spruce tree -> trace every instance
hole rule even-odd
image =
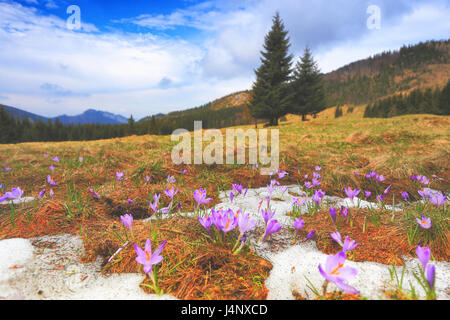
[[[252,100],[250,106],[250,112],[253,117],[257,119],[268,119],[270,125],[278,125],[278,119],[287,114],[289,108],[291,103],[291,96],[289,90],[288,83],[292,70],[292,60],[293,56],[288,54],[289,46],[290,48],[288,33],[285,29],[284,25],[277,11],[273,19],[273,24],[271,29],[265,38],[264,51],[261,51],[261,66],[255,72],[256,76],[256,80],[253,85]]]
[[[290,112],[294,114],[302,115],[302,120],[305,120],[306,114],[315,114],[325,109],[325,94],[322,76],[318,67],[312,56],[310,49],[306,46],[303,57],[296,63],[294,71],[294,78],[291,84],[291,88],[293,93],[293,98]]]

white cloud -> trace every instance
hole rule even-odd
[[[306,44],[310,44],[323,72],[330,71],[351,62],[385,50],[397,49],[403,44],[448,37],[450,29],[448,20],[449,10],[447,3],[436,1],[427,3],[381,0],[376,1],[382,9],[382,30],[367,30],[366,23],[368,2],[357,0],[318,0],[313,2],[301,0],[280,0],[276,2],[267,0],[238,1],[221,0],[197,4],[183,10],[177,10],[167,15],[142,15],[136,18],[116,21],[122,23],[134,23],[148,27],[149,34],[129,34],[116,31],[102,33],[94,25],[84,23],[81,32],[67,30],[65,20],[52,16],[42,16],[35,9],[17,4],[0,2],[0,72],[8,77],[0,77],[0,92],[9,98],[8,104],[48,116],[55,116],[62,113],[75,114],[91,108],[128,115],[132,113],[137,118],[152,114],[194,107],[235,91],[250,89],[254,78],[253,70],[259,66],[264,36],[271,27],[273,14],[278,10],[289,32],[293,53],[297,56],[302,53]],[[182,26],[198,29],[202,41],[152,35],[152,29],[175,29]]]

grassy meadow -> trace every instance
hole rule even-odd
[[[182,299],[263,299],[268,295],[264,283],[272,267],[269,262],[257,256],[249,246],[238,255],[232,255],[233,235],[229,232],[221,242],[215,242],[196,219],[183,216],[180,212],[191,212],[195,210],[194,191],[202,187],[213,200],[206,205],[210,207],[219,202],[219,191],[230,190],[232,184],[241,184],[251,188],[266,187],[274,177],[260,175],[258,170],[249,165],[172,165],[171,151],[176,142],[172,142],[169,136],[154,136],[147,135],[87,142],[27,143],[0,146],[0,164],[13,170],[0,170],[0,182],[4,187],[3,193],[17,186],[37,200],[14,206],[0,205],[0,240],[19,237],[25,238],[66,233],[78,235],[84,240],[85,250],[83,261],[93,261],[99,254],[105,258],[104,272],[142,272],[142,267],[135,262],[136,254],[132,245],[128,245],[108,263],[105,262],[128,240],[132,240],[142,248],[147,237],[157,244],[169,240],[163,252],[164,260],[158,267],[159,286],[165,292]],[[417,114],[386,119],[363,119],[364,105],[350,109],[343,106],[344,116],[334,119],[334,108],[328,109],[307,121],[301,121],[301,117],[290,115],[277,127],[280,131],[280,169],[290,174],[279,181],[282,185],[295,184],[303,186],[317,165],[322,166],[320,187],[328,195],[346,197],[344,189],[350,186],[357,189],[371,191],[368,201],[376,202],[375,197],[392,184],[389,196],[384,199],[384,204],[404,206],[404,210],[393,212],[387,209],[374,210],[350,208],[351,222],[343,221],[340,225],[340,233],[351,234],[361,245],[346,257],[354,261],[370,261],[402,265],[401,255],[415,257],[417,244],[429,246],[435,259],[449,261],[449,222],[447,205],[437,208],[430,203],[420,203],[418,191],[425,186],[410,179],[411,175],[423,175],[431,179],[430,189],[450,192],[450,117]],[[329,208],[323,206],[304,216],[305,225],[315,228],[317,247],[326,254],[335,252],[338,246],[328,235],[335,230],[330,221]],[[179,204],[171,218],[140,221],[154,214],[149,204],[154,194],[161,193],[161,208],[169,205],[170,199],[162,192],[172,185],[179,189],[173,200]],[[423,215],[432,218],[433,226],[430,230],[421,230],[415,220]],[[131,232],[123,227],[120,217],[126,213],[132,214],[135,220]],[[373,181],[363,178],[370,171],[376,171],[386,178],[384,182]],[[50,174],[58,186],[51,186],[54,196],[50,197],[46,179]],[[155,292],[148,277],[141,286],[147,292]],[[124,172],[124,179],[118,181],[115,174],[119,171]],[[410,195],[406,202],[399,194],[406,191]],[[167,182],[168,175],[174,176],[176,183]],[[47,193],[39,200],[38,195],[44,188]],[[89,189],[95,190],[101,197],[95,197]],[[406,297],[397,293],[390,296],[396,298]],[[60,157],[58,163],[51,159],[56,156]],[[245,130],[255,126],[242,126]]]

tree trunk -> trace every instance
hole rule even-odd
[[[304,114],[302,114],[302,121],[306,121],[306,115]]]

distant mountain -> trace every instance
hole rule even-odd
[[[120,115],[113,114],[113,113],[89,109],[83,113],[79,115],[72,116],[64,115],[52,118],[50,118],[38,115],[13,107],[0,104],[4,109],[16,119],[21,119],[28,118],[31,122],[35,122],[40,120],[46,122],[50,119],[53,121],[57,118],[63,125],[72,124],[124,124],[128,122],[128,119]]]
[[[0,107],[3,107],[5,110],[7,112],[17,119],[21,119],[28,118],[31,122],[35,122],[40,120],[42,121],[46,121],[49,119],[46,117],[42,116],[32,113],[13,107],[0,104]]]
[[[100,111],[89,109],[80,115],[72,116],[65,115],[59,116],[52,119],[58,119],[61,123],[66,125],[69,124],[124,124],[128,122],[128,119],[120,115],[118,115],[108,112]]]

